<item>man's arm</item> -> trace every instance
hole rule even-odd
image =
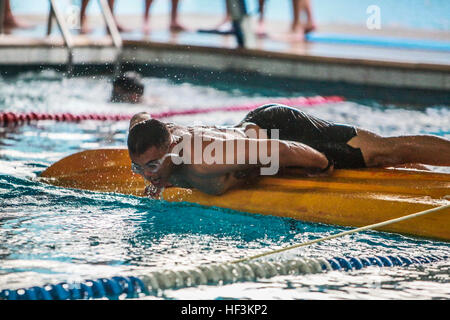
[[[311,147],[301,143],[292,141],[279,140],[280,142],[280,167],[296,167],[311,168],[324,169],[329,166],[329,161],[326,156],[322,153]]]
[[[320,152],[302,143],[291,141],[271,139],[258,139],[242,138],[230,140],[219,139],[215,138],[210,141],[203,141],[201,145],[202,151],[201,156],[198,149],[195,155],[195,146],[192,142],[190,153],[191,168],[198,174],[204,176],[214,176],[257,167],[264,167],[269,165],[268,161],[277,161],[280,167],[295,167],[325,169],[329,164],[328,159]]]

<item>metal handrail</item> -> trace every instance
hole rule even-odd
[[[56,19],[59,29],[62,34],[64,42],[68,50],[69,55],[68,60],[68,72],[71,73],[72,69],[73,55],[73,51],[74,43],[71,35],[67,26],[64,18],[56,3],[56,0],[50,0],[50,11],[47,26],[47,35],[51,35],[52,26],[52,22],[54,18]],[[106,0],[99,0],[100,8],[108,30],[111,36],[114,45],[118,52],[117,53],[115,64],[115,74],[119,72],[120,66],[120,60],[122,51],[122,47],[123,43],[111,10]]]
[[[47,33],[48,36],[51,32],[51,28],[53,17],[56,18],[57,23],[60,30],[63,36],[64,41],[67,47],[71,49],[72,47],[73,49],[73,41],[68,28],[66,24],[66,22],[59,8],[56,4],[56,0],[50,0],[50,12]]]
[[[106,0],[99,0],[99,2],[104,19],[109,32],[112,38],[113,43],[117,50],[116,59],[114,65],[114,76],[117,76],[120,72],[122,52],[122,47],[123,43],[114,18],[110,7]]]
[[[63,37],[64,43],[68,50],[68,55],[67,70],[68,74],[72,74],[73,66],[73,41],[66,23],[64,18],[56,3],[56,0],[50,0],[50,11],[47,26],[47,36],[51,34],[52,26],[53,19],[55,18],[57,22],[60,31]]]
[[[108,29],[112,38],[114,45],[117,49],[121,49],[122,47],[122,40],[112,13],[112,11],[107,1],[108,0],[99,0],[100,7]]]

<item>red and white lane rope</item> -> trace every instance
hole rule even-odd
[[[280,98],[268,101],[256,103],[251,103],[240,105],[222,107],[208,108],[197,108],[181,110],[176,110],[157,113],[150,113],[151,116],[156,119],[166,118],[181,115],[189,115],[209,113],[223,111],[221,112],[244,111],[252,110],[266,103],[278,103],[288,105],[294,107],[310,107],[325,104],[336,103],[344,101],[344,98],[339,96],[330,96],[326,97],[318,96],[312,97]],[[100,114],[92,113],[86,114],[60,113],[48,113],[30,112],[26,113],[8,112],[0,112],[0,125],[16,125],[23,124],[34,121],[48,120],[52,120],[60,122],[77,122],[85,120],[110,121],[121,121],[130,120],[133,115],[125,114]]]

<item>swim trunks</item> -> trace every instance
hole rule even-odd
[[[347,144],[350,139],[357,135],[355,127],[347,125],[334,123],[320,119],[294,108],[279,104],[266,104],[248,113],[242,121],[236,126],[240,126],[245,122],[251,122],[268,131],[268,137],[271,137],[270,129],[279,129],[279,139],[299,142],[307,145],[325,154],[327,158],[333,160],[335,168],[364,168],[366,167],[362,153],[359,148],[354,148]]]

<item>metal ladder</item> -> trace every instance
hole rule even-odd
[[[47,25],[47,36],[51,35],[53,20],[56,20],[59,29],[63,37],[64,43],[68,50],[67,75],[73,75],[73,54],[74,42],[72,36],[69,31],[69,29],[58,5],[56,0],[49,0],[50,6],[50,10]],[[114,46],[117,50],[114,66],[114,75],[117,75],[120,71],[122,51],[123,43],[111,10],[106,0],[98,0],[101,9],[102,15],[105,21],[108,30],[111,36]]]

